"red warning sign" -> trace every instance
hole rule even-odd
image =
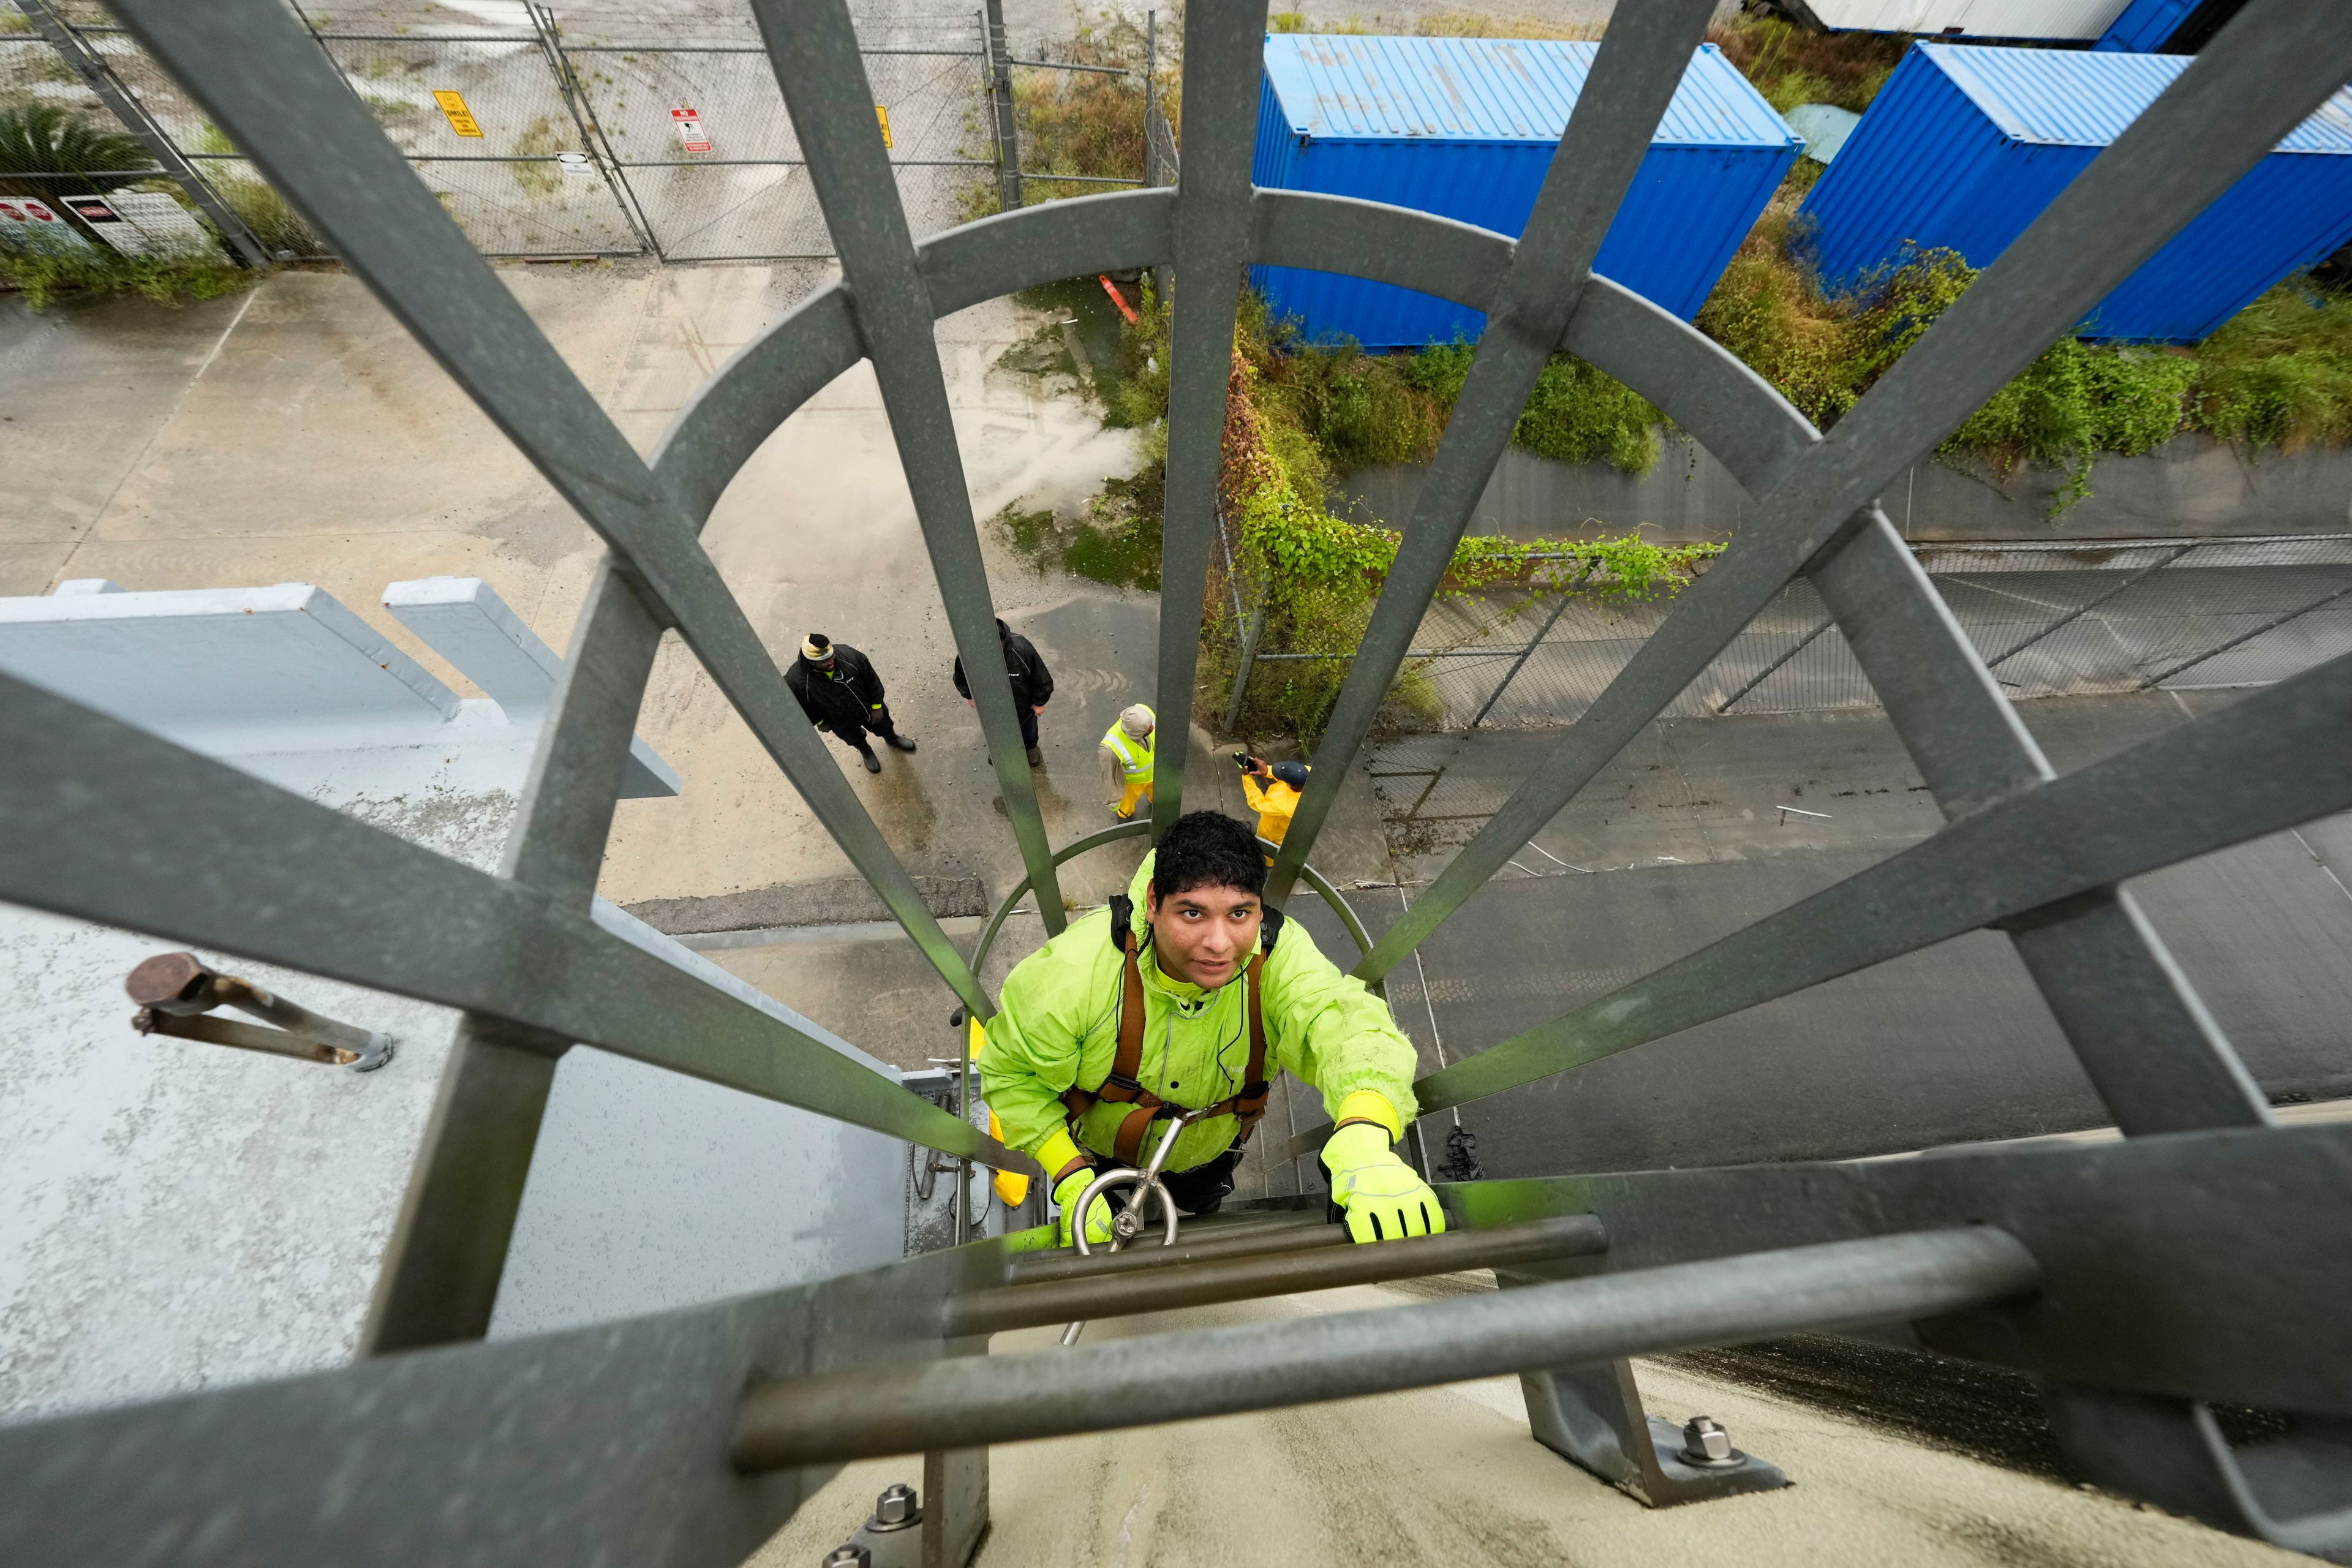
[[[673,109],[670,112],[685,150],[691,153],[706,153],[711,151],[711,145],[697,110],[689,107]]]

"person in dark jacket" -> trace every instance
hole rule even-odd
[[[868,658],[853,647],[832,642],[824,633],[808,633],[800,654],[784,676],[808,719],[820,730],[827,730],[862,756],[866,772],[879,773],[880,763],[866,739],[868,731],[880,735],[891,747],[910,753],[918,749],[915,742],[898,733],[886,702],[884,685]]]
[[[1034,644],[1028,638],[1012,631],[1001,617],[995,622],[1005,668],[1012,688],[1023,741],[1031,766],[1042,765],[1037,717],[1054,694],[1054,679]],[[972,698],[960,655],[953,665],[954,688],[970,703]]]

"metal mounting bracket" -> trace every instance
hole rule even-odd
[[[1718,1459],[1695,1461],[1685,1458],[1685,1429],[1645,1411],[1629,1360],[1621,1359],[1521,1373],[1532,1433],[1538,1442],[1653,1509],[1781,1488],[1791,1483],[1780,1468],[1734,1448]]]

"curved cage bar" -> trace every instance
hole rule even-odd
[[[2122,884],[2145,872],[2352,805],[2352,660],[2339,659],[2063,779],[2054,774],[1874,499],[2352,76],[2341,6],[2254,0],[1826,436],[1721,348],[1590,268],[1715,0],[1621,6],[1520,240],[1381,204],[1251,188],[1248,164],[1265,6],[1196,0],[1185,20],[1186,143],[1177,186],[1051,204],[911,242],[842,0],[752,0],[845,271],[716,372],[644,461],[525,315],[278,0],[115,0],[123,21],[604,541],[499,876],[475,871],[28,685],[0,678],[0,897],[440,1003],[465,1015],[354,1367],[0,1430],[0,1555],[65,1563],[259,1560],[737,1563],[848,1455],[1079,1431],[1522,1370],[1535,1390],[1549,1367],[1787,1331],[1907,1324],[1930,1347],[2034,1373],[2070,1454],[2100,1484],[2306,1551],[2352,1545],[2352,1464],[2331,1435],[2352,1398],[2352,1135],[2274,1127],[2261,1093]],[[1049,845],[1006,689],[972,682],[1026,876],[965,959],[814,735],[698,536],[726,484],[775,427],[845,369],[871,361],[965,668],[994,667],[993,607],[931,331],[940,316],[1027,286],[1116,267],[1175,269],[1159,711],[1191,712],[1239,276],[1253,261],[1337,270],[1456,299],[1489,321],[1276,862],[1271,897],[1304,874],[1346,921],[1375,984],[1589,783],[1795,576],[1819,590],[1948,819],[1929,839],[1549,1023],[1458,1060],[1417,1086],[1425,1110],[1496,1093],[1981,927],[2007,933],[2128,1140],[2108,1148],[1985,1151],[1930,1161],[1448,1184],[1443,1194],[1467,1232],[1595,1215],[1607,1251],[1511,1265],[1550,1284],[1476,1300],[1169,1339],[1126,1398],[1084,1386],[1094,1362],[941,1363],[981,1349],[951,1305],[1009,1285],[1035,1233],[952,1247],[874,1272],[583,1331],[482,1343],[555,1058],[579,1041],[1012,1172],[1036,1166],[831,1046],[602,931],[588,908],[656,644],[674,629],[963,1007],[990,1015],[977,969],[1012,906],[1033,886],[1049,934],[1063,921],[1056,866],[1143,824]],[[1556,349],[1577,353],[1643,395],[1718,457],[1757,500],[1756,519],[1427,892],[1374,942],[1307,858],[1538,373]],[[2290,1435],[2267,1455],[2233,1452],[2202,1401],[2285,1409]],[[1181,809],[1181,778],[1155,801],[1155,827]],[[943,1476],[974,1473],[962,1449],[933,1456]],[[1280,1375],[1234,1375],[1241,1349]]]

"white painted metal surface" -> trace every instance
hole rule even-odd
[[[200,956],[330,1016],[395,1036],[397,1058],[370,1075],[134,1032],[122,980],[134,964],[181,942],[0,905],[0,1422],[331,1366],[352,1357],[458,1018],[451,1010],[199,950]],[[395,615],[497,700],[463,700],[314,585],[142,594],[88,578],[45,598],[0,600],[0,666],[164,733],[270,781],[487,870],[499,866],[560,661],[491,592],[473,579],[394,584]],[[793,1109],[577,1047],[560,1065],[498,1310],[496,1332],[519,1332],[688,1304],[890,1261],[902,1250],[905,1143]],[[617,909],[599,903],[598,921],[872,1066],[871,1059]],[[639,741],[629,794],[676,795],[676,775]]]
[[[1989,38],[2093,40],[2103,35],[2129,0],[1803,0],[1804,7],[1827,29],[1955,36]]]

